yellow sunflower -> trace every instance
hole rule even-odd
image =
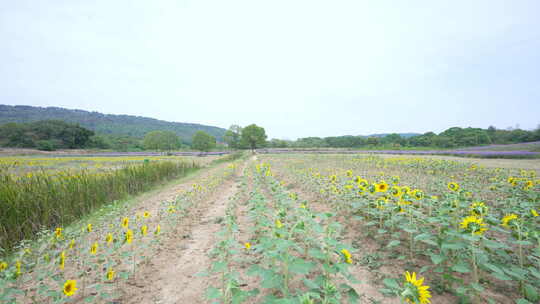
[[[67,280],[64,285],[63,287],[63,291],[66,296],[72,296],[76,293],[75,292],[77,289],[75,280]]]
[[[249,250],[251,248],[251,244],[248,242],[247,241],[244,245],[245,249]]]
[[[346,249],[342,249],[341,252],[342,253],[346,263],[348,264],[352,264],[352,256],[348,250]]]
[[[487,225],[484,223],[482,218],[472,215],[464,218],[460,224],[460,227],[465,231],[470,233],[474,233],[478,235],[480,235],[488,229],[484,227]]]
[[[511,214],[507,214],[507,215],[503,217],[502,222],[502,226],[506,227],[508,228],[512,223],[513,222],[518,219],[518,216],[516,214],[512,213]]]
[[[150,212],[146,211],[143,213],[143,217],[146,218],[150,217]]]
[[[377,184],[375,184],[376,193],[377,192],[385,192],[387,191],[389,187],[387,183],[384,181],[382,181]]]
[[[109,246],[113,241],[113,237],[112,233],[108,233],[106,237],[106,241]]]
[[[417,200],[422,200],[420,199],[424,198],[424,192],[418,189],[416,189],[411,192],[411,196],[412,196]]]
[[[455,182],[449,182],[447,186],[449,190],[455,192],[459,190],[459,184],[458,184]]]
[[[400,197],[402,194],[401,188],[398,186],[394,186],[390,189],[390,194],[391,192],[392,196],[396,197]]]
[[[121,226],[122,224],[122,227],[127,229],[129,225],[129,218],[125,217],[126,218],[123,218],[122,222]]]
[[[488,211],[488,207],[482,202],[476,201],[478,202],[473,202],[469,207],[471,214],[477,216],[482,216],[486,215]]]
[[[532,209],[530,210],[531,214],[535,217],[538,217],[539,216],[538,212],[534,209]]]
[[[61,238],[63,229],[61,228],[56,228],[55,230],[55,234],[57,239]]]
[[[125,241],[126,243],[131,244],[133,239],[133,231],[131,229],[127,229],[125,233]]]
[[[142,235],[145,236],[147,235],[147,229],[148,229],[147,225],[143,225],[140,230]]]
[[[115,275],[115,271],[111,268],[109,268],[107,272],[107,280],[111,281],[112,280],[113,280]]]
[[[405,278],[406,280],[404,286],[404,290],[401,294],[401,297],[404,299],[406,303],[417,304],[422,304],[431,303],[429,299],[432,296],[428,290],[429,286],[423,284],[424,278],[416,279],[416,274],[414,271],[412,274],[407,271],[405,273]]]
[[[361,178],[359,178],[357,182],[357,184],[359,188],[362,187],[364,188],[368,186],[369,182],[365,179]]]
[[[63,250],[60,255],[60,258],[59,267],[62,271],[63,270],[65,265],[65,253]]]
[[[1,263],[0,261],[0,272],[1,272],[8,268],[8,264],[6,262],[2,261]]]
[[[97,242],[96,242],[91,246],[90,251],[90,253],[95,255],[97,253],[98,247],[99,246]]]

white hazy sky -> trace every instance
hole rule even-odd
[[[382,1],[319,1],[153,0],[6,0],[0,2],[0,103],[13,105],[56,106],[115,114],[141,115],[170,121],[202,123],[226,128],[232,124],[246,125],[252,123],[265,127],[270,137],[293,139],[299,137],[367,134],[385,132],[439,132],[451,126],[485,127],[492,125],[502,128],[518,125],[530,130],[540,123],[540,1],[500,0],[470,1]]]

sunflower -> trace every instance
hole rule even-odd
[[[348,264],[352,264],[353,260],[352,262],[352,256],[348,250],[346,249],[342,249],[341,252],[342,253],[346,263]]]
[[[392,188],[391,186],[390,192],[392,195],[392,196],[396,197],[400,197],[402,194],[401,188],[398,186],[393,186]]]
[[[125,233],[125,242],[127,242],[128,244],[132,244],[131,243],[133,239],[133,231],[131,229],[127,229]]]
[[[424,198],[424,192],[418,189],[416,189],[411,192],[411,196],[412,196],[417,200],[422,200],[420,199]]]
[[[408,186],[402,186],[401,189],[402,194],[409,194],[411,191],[410,187]]]
[[[534,182],[531,180],[527,180],[529,181],[526,181],[524,188],[524,190],[528,190],[532,188],[534,186]]]
[[[511,214],[507,214],[507,215],[503,217],[502,222],[502,226],[509,228],[509,224],[510,226],[514,221],[518,219],[518,216],[516,214],[512,213]]]
[[[91,232],[92,230],[92,224],[88,224],[86,230],[88,231],[86,232]]]
[[[74,295],[76,290],[77,290],[76,285],[76,280],[68,280],[64,283],[63,290],[64,294],[67,296],[72,296]]]
[[[73,249],[75,244],[75,241],[76,240],[72,239],[69,246],[69,249]]]
[[[331,183],[335,183],[337,180],[337,176],[335,175],[331,175],[330,177],[330,181]]]
[[[391,178],[392,184],[396,185],[399,184],[400,180],[400,177],[398,176],[394,176]]]
[[[389,187],[387,183],[384,181],[379,182],[381,183],[375,184],[376,192],[385,192],[387,191]]]
[[[150,212],[146,211],[143,213],[143,217],[146,218],[150,217]]]
[[[364,188],[368,186],[369,182],[365,179],[361,178],[359,178],[357,182],[358,187],[361,188],[359,187],[364,187]]]
[[[455,182],[449,182],[447,186],[449,190],[455,192],[459,190],[459,184],[458,184]]]
[[[106,275],[107,276],[107,280],[111,281],[112,280],[113,280],[115,275],[115,271],[111,268],[109,268]]]
[[[247,241],[244,245],[245,249],[249,250],[251,248],[251,244],[248,242]]]
[[[129,218],[125,217],[126,218],[123,218],[121,225],[122,227],[127,229],[129,225]]]
[[[59,267],[62,271],[63,270],[65,265],[65,253],[63,250],[60,255],[60,258]]]
[[[347,177],[350,177],[348,178],[352,177],[353,173],[352,170],[347,170],[346,173]]]
[[[96,242],[91,246],[90,251],[91,254],[96,254],[98,249],[98,243]]]
[[[112,233],[108,233],[106,237],[106,241],[109,246],[113,241],[113,237]]]
[[[140,230],[142,235],[144,236],[147,235],[147,229],[148,229],[147,225],[143,225]]]
[[[8,268],[8,266],[7,262],[2,261],[1,263],[0,261],[0,272],[1,272]]]
[[[21,267],[22,265],[20,261],[16,261],[16,275],[17,277],[21,275],[22,274]]]
[[[538,212],[534,209],[532,209],[530,210],[531,214],[535,217],[538,217],[539,216]]]
[[[63,228],[56,228],[55,230],[55,234],[57,239],[61,238],[62,234]]]
[[[431,303],[429,299],[432,296],[428,290],[429,286],[423,284],[424,278],[416,279],[416,274],[414,271],[412,274],[407,271],[405,273],[405,278],[406,280],[404,286],[404,290],[401,294],[402,299],[404,299],[406,303],[417,304],[422,304]]]
[[[482,202],[476,201],[478,202],[474,202],[469,206],[471,214],[475,216],[482,216],[486,215],[488,211],[488,207]]]
[[[156,227],[156,229],[154,233],[156,235],[158,235],[160,233],[161,229],[160,225],[158,224]]]
[[[474,233],[478,235],[480,235],[485,232],[488,228],[483,228],[486,226],[482,218],[472,215],[473,216],[468,216],[464,218],[460,224],[460,227],[465,231],[470,233]]]
[[[283,227],[283,226],[282,222],[278,219],[275,221],[275,225],[278,229]]]

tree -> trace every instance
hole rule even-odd
[[[253,150],[259,147],[264,146],[267,136],[265,132],[265,129],[254,124],[252,124],[242,129],[241,136],[241,146],[249,148]]]
[[[180,147],[180,139],[174,132],[170,131],[151,131],[146,134],[143,140],[143,145],[145,149],[154,150],[172,150]]]
[[[206,151],[206,152],[210,150],[216,146],[216,138],[203,131],[197,131],[194,135],[192,139],[192,147],[197,150],[202,151]]]
[[[228,144],[230,148],[236,149],[239,148],[242,129],[240,126],[236,125],[231,125],[227,131],[225,133],[224,137],[224,141]]]

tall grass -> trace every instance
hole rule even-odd
[[[5,170],[0,170],[0,247],[8,251],[19,242],[24,239],[32,239],[35,234],[44,229],[51,229],[64,226],[80,218],[106,203],[125,198],[129,195],[141,192],[162,181],[183,176],[199,168],[195,162],[175,162],[165,161],[148,163],[137,165],[129,165],[123,168],[96,174],[84,170],[72,176],[68,173],[57,175],[51,175],[44,172],[21,178],[17,178],[11,175]]]

